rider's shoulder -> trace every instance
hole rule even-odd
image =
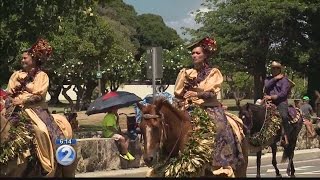
[[[37,74],[39,75],[48,76],[46,72],[40,70]]]

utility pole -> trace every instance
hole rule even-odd
[[[101,89],[101,79],[102,75],[101,77],[100,64],[100,60],[98,60],[98,69],[97,73],[98,83],[98,88],[99,98],[102,94]]]
[[[153,98],[154,101],[156,94],[156,79],[161,79],[163,76],[163,70],[162,66],[163,62],[162,57],[162,47],[152,47],[147,50],[147,62],[146,66],[147,70],[147,78],[152,80]]]
[[[155,100],[156,92],[156,62],[157,58],[156,56],[156,52],[155,48],[152,48],[152,80],[153,96],[153,101]]]

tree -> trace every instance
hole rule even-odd
[[[161,16],[152,14],[142,14],[137,17],[138,22],[137,23],[137,33],[136,38],[139,40],[140,46],[138,50],[138,54],[136,55],[136,59],[139,60],[148,47],[156,46],[160,46],[164,49],[166,49],[170,50],[180,44],[182,44],[182,40],[181,39],[175,30],[165,25],[165,24]]]
[[[0,2],[0,42],[0,53],[1,55],[0,60],[1,64],[0,69],[1,74],[0,79],[0,83],[6,83],[12,71],[19,68],[21,51],[28,48],[40,37],[44,37],[50,41],[54,33],[59,30],[60,17],[71,16],[80,11],[85,7],[92,5],[93,1],[82,1],[84,0],[77,1],[73,0],[63,1],[59,0],[45,1],[40,1],[32,0],[26,1],[20,0],[14,1],[4,0]],[[56,92],[52,98],[57,100],[58,97]],[[54,80],[49,84],[53,87]],[[60,92],[59,86],[56,91]]]
[[[266,65],[273,59],[279,57],[279,52],[275,51],[277,46],[285,46],[293,41],[288,34],[299,34],[289,23],[299,24],[298,20],[292,21],[292,13],[299,11],[301,7],[298,1],[275,1],[253,0],[244,1],[240,0],[229,0],[225,1],[207,0],[204,6],[211,10],[207,12],[197,12],[196,19],[197,22],[204,25],[196,31],[188,30],[194,37],[201,37],[214,34],[217,40],[219,50],[218,55],[221,60],[235,63],[236,66],[243,67],[242,71],[246,71],[254,77],[254,100],[263,97],[263,86],[266,73]],[[293,55],[290,59],[298,60]]]

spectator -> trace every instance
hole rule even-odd
[[[309,105],[309,100],[310,100],[308,96],[304,96],[303,98],[303,102],[301,108],[300,108],[302,113],[303,119],[304,124],[305,124],[308,131],[308,136],[309,138],[313,138],[316,137],[316,134],[312,124],[311,117],[314,113],[312,108],[310,104]]]
[[[118,146],[119,151],[120,153],[120,157],[125,158],[123,159],[127,160],[131,161],[135,159],[129,152],[128,149],[129,141],[128,137],[125,137],[123,133],[121,131],[119,123],[118,108],[116,107],[112,107],[107,113],[103,120],[102,125],[103,123],[103,136],[106,138],[111,138],[115,140]]]

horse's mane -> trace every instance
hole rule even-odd
[[[167,99],[164,98],[166,97],[160,97],[162,96],[155,98],[154,104],[158,107],[163,107],[163,106],[170,110],[172,112],[176,115],[183,121],[187,120],[186,119],[186,117],[184,113],[180,110],[171,104],[170,103]]]

